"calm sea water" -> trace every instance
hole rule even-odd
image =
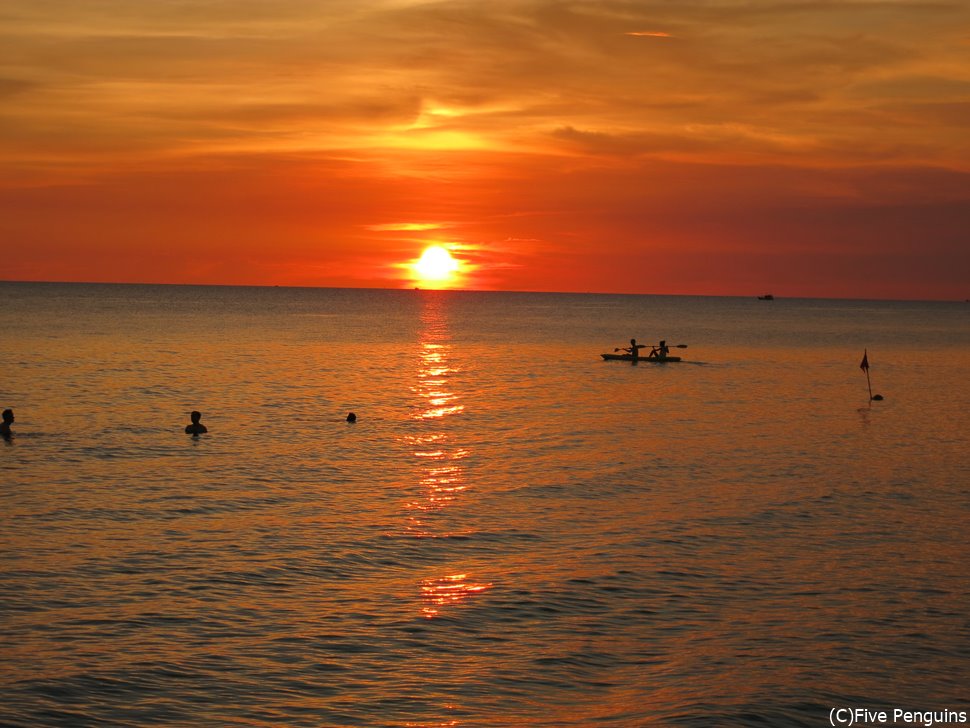
[[[970,414],[970,304],[581,295],[39,284],[0,284],[3,371],[0,405],[16,411],[15,440],[1,444],[0,723],[6,726],[823,726],[834,706],[967,711],[970,656]],[[680,364],[630,366],[598,357],[632,338],[689,345]],[[201,410],[210,433],[196,439],[182,433],[191,409]],[[860,361],[868,347],[873,389],[886,399],[870,404]]]

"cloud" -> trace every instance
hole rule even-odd
[[[450,227],[454,227],[454,223],[415,223],[408,222],[404,223],[396,223],[374,224],[364,226],[369,230],[381,232],[386,231],[418,232],[423,231],[445,229]]]
[[[0,78],[0,98],[9,98],[26,93],[38,87],[38,84],[30,81],[14,78]]]
[[[666,38],[674,38],[671,34],[659,31],[631,31],[624,34],[628,36],[639,37]]]
[[[30,71],[29,83],[53,90],[45,94],[21,93],[9,116],[20,120],[24,136],[50,129],[60,106],[70,114],[60,133],[81,143],[100,126],[123,139],[141,137],[146,149],[184,147],[192,153],[222,149],[224,141],[259,152],[269,146],[323,150],[355,146],[407,145],[406,128],[418,120],[450,135],[450,144],[544,149],[550,128],[601,129],[620,137],[696,146],[696,129],[745,129],[744,139],[787,137],[821,149],[867,137],[864,118],[854,130],[842,120],[856,112],[860,96],[875,105],[890,99],[894,82],[924,88],[925,102],[958,85],[946,49],[968,11],[955,5],[878,2],[806,2],[782,5],[766,0],[712,3],[605,0],[594,5],[502,0],[491,2],[331,2],[321,6],[308,0],[280,0],[270,12],[258,3],[198,2],[190,16],[164,4],[136,5],[108,0],[93,6],[48,0],[19,8],[2,40],[4,56]],[[678,38],[678,43],[616,43],[621,33],[647,38]],[[932,85],[920,81],[937,56],[942,58]],[[428,114],[437,105],[458,110],[450,116]],[[410,134],[415,145],[428,147],[427,134]],[[739,135],[723,133],[726,145]]]

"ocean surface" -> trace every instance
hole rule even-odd
[[[0,283],[1,407],[15,410],[14,439],[0,443],[0,725],[13,726],[475,727],[670,726],[824,726],[833,708],[970,710],[970,304],[561,294]],[[599,358],[630,340],[684,344],[681,363],[631,365]],[[210,432],[197,438],[183,433],[195,409]],[[860,363],[865,349],[871,366],[872,403]]]

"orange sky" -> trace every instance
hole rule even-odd
[[[447,0],[208,0],[136,2],[129,0],[10,0],[0,6],[0,279],[217,283],[397,287],[416,285],[408,266],[428,244],[444,244],[462,264],[453,286],[491,289],[901,298],[967,298],[970,287],[970,4],[953,0],[677,0]]]

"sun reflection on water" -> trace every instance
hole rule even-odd
[[[431,539],[468,538],[469,530],[451,528],[442,524],[454,522],[454,511],[448,521],[444,517],[449,509],[457,508],[468,489],[463,462],[471,454],[468,449],[454,442],[454,428],[448,426],[448,419],[466,411],[460,395],[455,391],[454,378],[461,370],[451,359],[452,348],[444,298],[437,295],[429,295],[425,298],[419,344],[417,372],[411,390],[416,397],[411,419],[418,423],[425,423],[419,431],[402,437],[418,467],[417,491],[415,496],[404,503],[406,535],[414,538]],[[459,605],[473,595],[490,588],[491,584],[473,582],[465,573],[453,573],[426,578],[420,582],[421,615],[429,619],[439,616],[443,609]]]
[[[425,603],[421,613],[428,619],[438,616],[444,607],[461,604],[473,595],[487,590],[492,587],[492,583],[475,583],[468,581],[468,574],[457,574],[424,580],[421,585],[422,596]]]
[[[448,377],[459,371],[448,363],[449,344],[439,342],[448,335],[440,311],[426,308],[422,320],[426,324],[422,334],[420,357],[420,366],[416,385],[410,388],[417,395],[422,406],[411,415],[415,419],[424,420],[435,419],[462,412],[465,406],[457,402],[458,395],[448,390]]]

